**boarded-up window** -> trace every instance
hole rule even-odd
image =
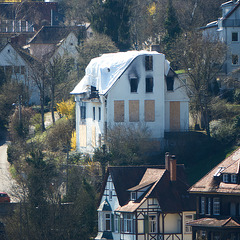
[[[180,102],[178,101],[172,101],[174,102],[170,102],[170,130],[175,131],[181,130],[180,129]]]
[[[145,100],[144,105],[145,121],[146,122],[154,122],[155,120],[155,101],[153,100]]]
[[[139,100],[129,100],[129,122],[138,122],[139,120]]]
[[[124,101],[122,100],[115,100],[114,103],[114,121],[117,122],[124,122]]]
[[[87,130],[86,125],[80,125],[79,128],[79,133],[80,147],[86,147],[87,145],[87,141],[86,128]]]

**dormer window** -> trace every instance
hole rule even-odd
[[[174,77],[170,76],[172,77],[166,77],[167,91],[173,91],[174,89]]]
[[[231,183],[237,183],[237,175],[235,174],[231,174]]]
[[[137,195],[136,192],[131,192],[131,200],[134,200],[132,201],[136,200]]]
[[[226,183],[228,182],[228,174],[223,174],[223,182]]]

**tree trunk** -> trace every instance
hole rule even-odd
[[[52,87],[52,91],[51,95],[52,95],[51,103],[51,107],[52,119],[53,124],[55,124],[54,108],[55,100],[54,102],[55,94],[55,90],[53,85]]]
[[[40,97],[41,111],[42,126],[42,132],[46,131],[45,130],[45,126],[44,111],[44,97],[45,99],[44,92],[44,85],[43,87],[40,91]]]

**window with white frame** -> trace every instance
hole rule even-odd
[[[149,232],[152,233],[156,233],[157,231],[157,215],[149,215]]]
[[[110,231],[111,229],[111,214],[110,213],[106,213],[105,216],[105,229],[106,231]]]
[[[114,216],[114,220],[115,224],[114,223],[115,227],[115,232],[119,232],[120,231],[119,226],[119,222],[120,224],[119,219],[120,218],[119,214],[115,214]]]
[[[123,214],[123,222],[122,231],[125,233],[133,233],[134,231],[133,215],[128,213],[124,213],[126,214]]]
[[[223,182],[226,183],[228,182],[228,174],[223,174]]]
[[[206,201],[205,197],[201,197],[200,202],[201,206],[200,204],[201,208],[200,214],[205,214],[205,206],[206,202],[204,201]]]
[[[109,212],[99,212],[98,215],[99,220],[98,229],[100,231],[111,231],[111,213]]]
[[[185,233],[191,233],[192,231],[192,230],[191,226],[186,225],[187,223],[192,221],[193,219],[193,214],[187,214],[189,215],[185,215]]]
[[[211,213],[211,199],[209,196],[207,204],[207,214],[210,215]]]
[[[231,183],[237,183],[237,175],[235,174],[231,174]]]
[[[137,196],[136,192],[131,192],[131,200],[136,200],[136,194]]]
[[[213,215],[220,215],[220,199],[218,198],[213,198]]]

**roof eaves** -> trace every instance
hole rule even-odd
[[[227,12],[226,16],[223,17],[223,21],[224,20],[231,16],[234,11],[240,6],[240,2],[238,2],[236,6],[228,13]]]

